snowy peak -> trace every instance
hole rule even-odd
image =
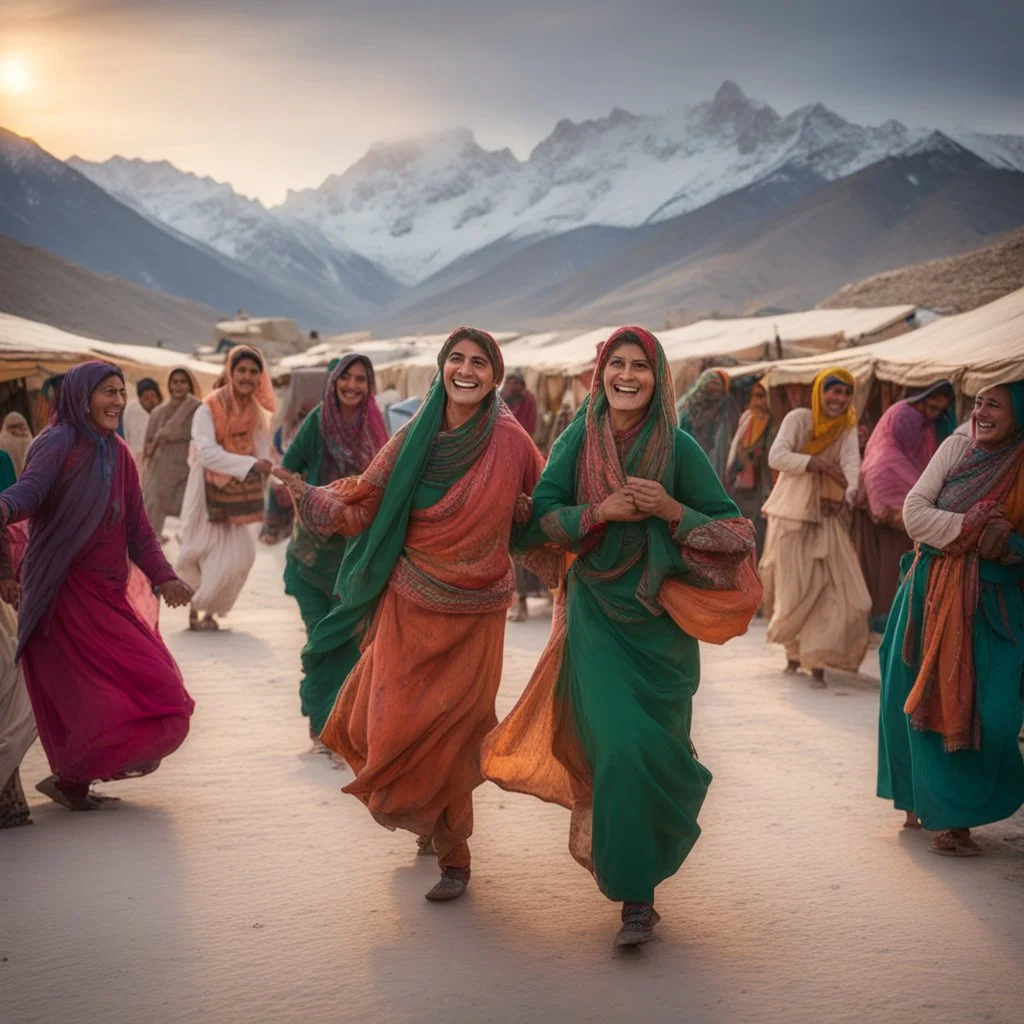
[[[735,82],[727,80],[720,86],[707,109],[706,122],[710,127],[721,126],[729,126],[739,131],[745,130],[754,120],[762,109],[770,109],[749,99]]]

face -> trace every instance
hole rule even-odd
[[[234,366],[231,372],[232,384],[237,393],[244,397],[253,395],[257,387],[262,370],[255,362],[246,358],[240,358]]]
[[[919,408],[927,420],[934,422],[950,407],[950,398],[946,395],[934,395],[929,397],[919,404]]]
[[[715,398],[721,397],[724,392],[724,383],[719,375],[716,374],[708,378],[704,386],[705,393]]]
[[[139,403],[147,412],[151,412],[161,403],[161,398],[160,393],[148,388],[139,395]]]
[[[104,379],[95,389],[89,399],[89,419],[94,427],[100,430],[116,431],[119,425],[121,416],[127,404],[127,390],[121,378],[112,374]]]
[[[469,339],[461,339],[454,346],[445,361],[442,372],[443,381],[449,401],[457,405],[466,406],[476,406],[493,390],[495,383],[495,374],[486,352],[479,344]]]
[[[335,392],[339,402],[343,408],[355,409],[359,407],[370,391],[369,378],[365,365],[360,361],[355,361],[347,367],[338,379],[335,386]]]
[[[825,389],[823,396],[823,405],[827,416],[832,419],[836,418],[844,414],[847,410],[853,395],[853,389],[842,383],[834,383]]]
[[[765,413],[768,409],[768,399],[767,394],[764,388],[759,385],[752,390],[750,401],[750,405],[753,410]]]
[[[185,398],[191,391],[191,385],[188,375],[180,372],[176,372],[171,375],[168,384],[168,388],[172,399],[179,402]]]
[[[655,384],[654,369],[641,346],[633,343],[626,343],[618,347],[611,353],[603,372],[603,386],[611,409],[620,412],[639,412],[647,407],[653,396]]]
[[[996,387],[985,392],[976,398],[973,416],[975,438],[979,443],[989,446],[997,445],[1008,439],[1016,433],[1018,429],[1014,416],[1010,391],[1004,387]]]
[[[524,383],[516,377],[510,377],[505,383],[505,392],[508,397],[515,398],[521,396],[524,390]]]

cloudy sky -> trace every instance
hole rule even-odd
[[[911,124],[1024,133],[1024,3],[1001,0],[656,0],[79,0],[0,0],[0,125],[32,137],[56,155],[103,159],[115,153],[171,161],[184,168],[231,182],[239,191],[277,203],[288,189],[314,185],[360,158],[370,143],[466,124],[489,149],[508,145],[523,158],[560,118],[600,117],[617,105],[642,114],[708,98],[726,77],[783,113],[817,99],[855,121],[878,123],[892,116]]]

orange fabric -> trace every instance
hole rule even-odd
[[[758,383],[753,387],[750,401],[746,411],[750,414],[747,418],[743,435],[741,439],[741,445],[745,448],[751,448],[759,441],[771,424],[771,415],[768,411],[755,409],[753,405],[754,395],[759,391],[767,397],[767,392],[762,384]]]
[[[977,727],[975,670],[972,645],[972,628],[979,597],[979,580],[977,543],[989,519],[998,506],[986,502],[977,515],[968,514],[956,548],[933,562],[927,583],[924,606],[920,670],[903,708],[916,727],[941,734],[946,751],[977,749],[980,744]],[[1024,472],[1017,472],[1004,499],[1006,517],[1017,532],[1024,532]]]

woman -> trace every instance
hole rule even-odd
[[[731,408],[730,379],[724,370],[707,370],[702,372],[696,381],[679,401],[676,407],[679,427],[693,437],[707,456],[720,480],[725,478],[731,433],[730,412]]]
[[[324,672],[342,688],[320,739],[349,762],[357,777],[343,791],[361,798],[380,825],[412,831],[436,851],[442,877],[426,898],[446,901],[463,895],[470,878],[469,840],[473,823],[472,791],[483,782],[479,760],[480,743],[496,723],[494,704],[501,673],[506,611],[514,593],[514,572],[508,549],[515,513],[528,520],[528,495],[543,464],[535,445],[496,394],[504,369],[499,348],[488,333],[463,326],[447,338],[438,358],[439,372],[416,416],[385,446],[360,478],[311,489],[286,468],[274,471],[291,487],[302,522],[325,538],[340,533],[350,538],[338,578],[338,601],[314,629],[303,658],[307,674],[314,681]]]
[[[281,464],[286,470],[303,475],[310,486],[323,486],[364,472],[388,439],[383,417],[377,404],[375,375],[369,358],[353,352],[341,358],[328,374],[321,403],[304,419]],[[330,611],[334,589],[346,545],[345,537],[339,534],[324,540],[298,522],[289,545],[284,576],[286,594],[296,599],[309,638],[318,622]],[[300,686],[302,713],[309,719],[311,736],[318,737],[336,700],[341,681],[323,675],[304,678]],[[273,544],[279,538],[280,524],[266,523],[262,539]]]
[[[10,456],[16,478],[21,475],[29,447],[33,439],[27,420],[20,413],[12,412],[6,416],[0,429],[0,450],[4,451]]]
[[[924,471],[939,446],[957,427],[953,406],[955,396],[951,382],[942,380],[915,397],[894,403],[883,414],[867,442],[860,472],[861,486],[854,518],[854,535],[859,558],[872,601],[872,627],[882,632],[898,586],[900,559],[913,545],[904,528],[902,512],[906,496]]]
[[[16,610],[4,601],[0,601],[0,829],[18,827],[33,823],[21,784],[19,769],[20,762],[36,737],[35,723],[21,668],[16,659],[18,624]],[[13,593],[27,539],[24,523],[7,527],[9,543],[6,555],[0,554],[0,581]],[[0,450],[0,493],[15,483],[15,467],[9,454]]]
[[[189,370],[179,367],[171,371],[168,380],[169,399],[154,410],[150,416],[145,437],[144,457],[145,461],[143,492],[147,512],[156,535],[163,541],[163,532],[166,516],[180,516],[189,470],[188,459],[193,417],[201,404],[198,396],[198,385]]]
[[[617,945],[637,945],[653,938],[655,887],[676,872],[700,835],[697,817],[711,779],[689,740],[693,698],[699,682],[699,638],[720,643],[745,631],[762,595],[754,567],[753,525],[741,518],[694,439],[674,426],[672,382],[663,351],[655,337],[637,326],[618,329],[601,350],[588,401],[555,446],[534,495],[533,524],[521,544],[545,541],[577,555],[566,575],[548,647],[517,707],[484,744],[484,775],[507,789],[526,792],[573,809],[569,849],[594,875],[604,895],[623,904]]]
[[[253,524],[263,521],[264,480],[271,470],[269,433],[266,414],[274,412],[274,395],[262,356],[255,348],[240,345],[229,350],[224,385],[214,390],[193,414],[192,429],[194,452],[182,505],[182,543],[176,568],[179,574],[194,589],[189,628],[200,632],[220,629],[215,616],[228,614],[235,603],[255,560],[256,548]]]
[[[1024,381],[987,389],[976,398],[970,437],[957,433],[944,442],[906,498],[903,523],[917,545],[916,554],[904,556],[905,574],[894,604],[880,654],[882,673],[877,794],[906,813],[905,827],[937,831],[930,848],[937,854],[962,857],[981,854],[969,829],[1012,816],[1024,803],[1024,764],[1018,743],[1024,709],[1021,690],[1024,650]]]
[[[744,517],[752,521],[755,526],[758,558],[763,552],[766,526],[762,508],[772,488],[772,474],[768,461],[768,455],[774,436],[767,390],[759,381],[753,386],[748,406],[741,416],[727,456],[726,488]]]
[[[152,378],[144,378],[138,381],[136,388],[137,400],[129,403],[124,411],[121,425],[123,437],[136,461],[137,469],[142,470],[145,444],[150,416],[163,400],[163,396],[158,384]]]
[[[766,639],[786,646],[788,672],[795,673],[801,667],[812,672],[814,687],[825,687],[824,669],[831,667],[857,672],[867,648],[870,599],[849,533],[849,518],[858,486],[860,459],[857,437],[857,420],[853,400],[855,380],[846,369],[834,368],[819,372],[812,386],[812,409],[798,408],[785,415],[769,454],[769,466],[780,474],[764,509],[768,524],[760,569],[765,591],[765,612],[770,618]]]
[[[142,570],[171,607],[187,604],[191,594],[163,557],[144,510],[134,459],[116,432],[127,398],[122,372],[107,362],[91,361],[72,369],[65,377],[53,420],[34,442],[21,479],[0,496],[0,526],[8,526],[30,518],[29,542],[22,567],[20,594],[12,578],[0,582],[0,595],[9,603],[19,603],[19,656],[41,739],[53,774],[36,788],[61,805],[76,811],[97,809],[102,799],[90,791],[91,783],[149,774],[185,740],[193,707],[175,663],[159,636],[139,618],[126,596],[130,560]]]

